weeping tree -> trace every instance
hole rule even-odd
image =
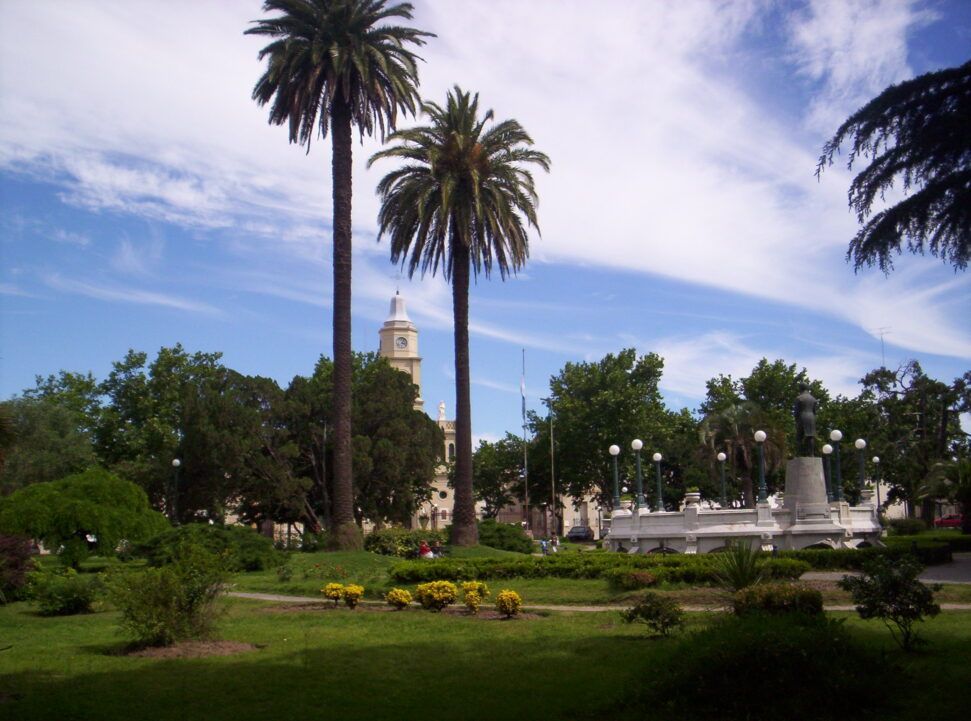
[[[890,87],[849,117],[825,145],[817,166],[817,177],[832,161],[844,142],[851,145],[846,167],[851,169],[856,161],[866,158],[870,163],[853,179],[848,193],[849,203],[862,226],[850,243],[846,258],[858,269],[877,264],[885,273],[893,269],[892,256],[901,254],[903,245],[912,253],[928,252],[959,269],[966,269],[971,249],[971,60],[962,66],[929,73]],[[897,184],[908,194],[897,203],[873,214],[873,205]]]
[[[458,545],[475,545],[477,537],[473,495],[468,323],[470,277],[498,271],[502,279],[522,268],[529,254],[527,227],[538,227],[536,208],[538,200],[529,166],[534,164],[548,171],[550,162],[546,155],[531,148],[533,140],[515,119],[489,125],[493,118],[492,110],[479,114],[478,96],[455,87],[447,96],[445,108],[429,101],[421,105],[432,124],[399,131],[388,138],[395,145],[373,155],[368,166],[380,159],[396,159],[403,163],[380,181],[377,191],[381,199],[378,237],[390,236],[392,262],[400,262],[412,277],[416,271],[441,273],[452,283],[453,299],[456,384],[456,436],[455,499],[452,542]]]
[[[273,38],[259,53],[260,60],[267,59],[267,68],[254,87],[252,96],[261,106],[271,102],[269,123],[279,125],[288,122],[290,142],[305,145],[308,152],[314,134],[325,137],[330,129],[332,144],[333,228],[333,330],[334,380],[333,403],[334,485],[333,521],[335,543],[341,548],[359,548],[362,540],[353,515],[351,410],[352,406],[351,289],[352,125],[357,127],[362,138],[377,131],[383,141],[386,131],[394,130],[399,112],[415,114],[418,97],[417,55],[410,48],[423,45],[430,33],[385,22],[396,18],[411,20],[413,6],[408,3],[389,5],[383,0],[265,0],[262,10],[281,14],[255,22],[245,33]]]

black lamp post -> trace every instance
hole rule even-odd
[[[635,451],[636,459],[636,487],[637,495],[635,508],[647,507],[646,500],[643,491],[643,485],[641,461],[641,450],[643,446],[643,442],[639,439],[634,439],[631,444],[631,448]]]
[[[830,432],[830,439],[833,443],[834,453],[834,470],[835,474],[833,479],[834,493],[834,497],[837,502],[843,502],[843,494],[840,455],[840,442],[843,436],[841,431],[835,429]]]
[[[767,488],[765,478],[764,452],[763,445],[767,437],[766,433],[762,430],[758,430],[753,434],[758,447],[759,467],[759,477],[758,500],[761,504],[767,501]]]
[[[858,489],[862,489],[866,487],[865,472],[865,456],[864,452],[866,448],[867,444],[865,440],[861,438],[855,440],[854,445],[857,451],[858,459]]]
[[[613,509],[620,509],[620,504],[619,478],[618,469],[618,456],[620,452],[620,448],[616,445],[611,445],[608,450],[613,459],[613,496],[612,503]]]
[[[179,471],[181,464],[180,459],[174,458],[171,462],[174,472],[173,488],[171,508],[172,519],[173,525],[179,525],[178,510],[179,480]]]
[[[662,455],[657,452],[653,454],[652,459],[654,461],[656,469],[657,491],[657,503],[656,510],[659,512],[663,510],[663,494],[661,474],[661,465]]]
[[[833,489],[831,465],[831,455],[833,451],[833,447],[828,443],[823,445],[822,449],[823,457],[825,462],[824,466],[824,470],[827,498],[830,502],[835,501],[835,494]]]
[[[724,509],[728,504],[727,501],[726,483],[725,474],[725,463],[728,456],[723,452],[719,452],[716,457],[720,465],[721,489],[721,504]]]
[[[877,456],[873,456],[871,460],[874,466],[875,472],[875,479],[874,483],[876,490],[876,494],[878,517],[879,520],[879,512],[881,504],[880,485],[881,478],[879,468],[880,458]]]

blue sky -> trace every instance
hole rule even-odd
[[[439,102],[453,82],[476,91],[499,118],[516,117],[553,161],[552,173],[539,179],[541,237],[534,237],[528,269],[512,281],[482,280],[471,291],[473,431],[487,439],[518,428],[521,348],[526,348],[528,406],[539,409],[550,377],[569,361],[594,360],[627,346],[660,353],[667,360],[662,388],[671,407],[697,407],[707,379],[721,372],[744,376],[762,356],[799,363],[837,392],[855,394],[859,377],[882,362],[879,329],[884,328],[888,367],[916,357],[933,376],[949,381],[971,366],[971,279],[934,259],[902,255],[892,276],[851,270],[843,258],[857,225],[845,202],[850,173],[835,165],[818,182],[813,174],[820,146],[846,116],[889,83],[966,61],[971,47],[971,2],[522,2],[416,2],[415,24],[438,34],[423,50],[422,95]],[[104,376],[129,347],[150,352],[179,341],[189,350],[221,351],[229,367],[287,382],[330,351],[330,142],[316,142],[308,156],[250,100],[261,40],[241,33],[261,12],[258,2],[45,1],[7,0],[0,9],[0,397],[33,385],[33,376],[65,369]],[[376,351],[377,333],[398,280],[385,243],[375,243],[376,184],[385,168],[365,169],[366,158],[380,146],[373,139],[355,147],[353,347]],[[432,412],[440,399],[454,410],[450,290],[439,277],[399,281],[420,331],[425,400]]]

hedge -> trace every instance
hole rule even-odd
[[[405,558],[418,558],[421,541],[427,542],[430,546],[437,540],[441,545],[447,542],[447,530],[435,530],[407,529],[399,527],[390,527],[373,531],[364,538],[364,550],[382,555],[395,556]]]

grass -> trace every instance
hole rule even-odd
[[[0,654],[0,719],[31,721],[43,719],[104,720],[139,718],[181,720],[205,715],[206,719],[318,718],[324,709],[329,717],[351,720],[415,719],[427,716],[470,719],[525,718],[605,718],[603,710],[647,673],[655,673],[669,641],[648,639],[641,628],[623,624],[617,613],[574,613],[505,622],[408,610],[400,613],[351,611],[271,613],[265,603],[228,600],[219,638],[259,644],[259,650],[230,657],[168,660],[126,657],[109,653],[123,643],[115,630],[117,614],[110,612],[63,618],[41,618],[24,602],[0,608],[0,646],[12,646]],[[843,614],[854,634],[901,665],[909,684],[886,721],[962,717],[971,695],[971,613],[945,613],[923,625],[928,650],[910,657],[897,652],[884,626]],[[690,614],[689,625],[697,630],[707,624],[707,615]]]

